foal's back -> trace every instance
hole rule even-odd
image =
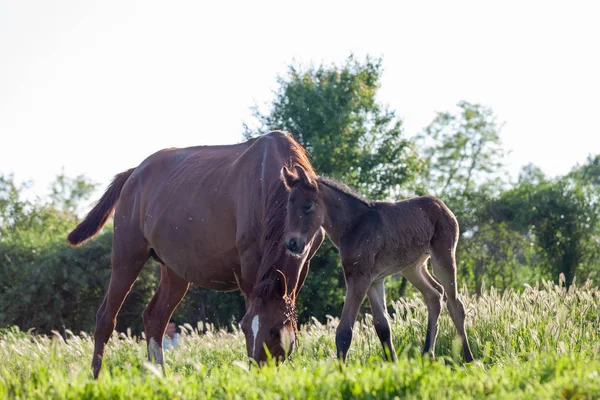
[[[386,202],[373,202],[371,209],[364,217],[354,235],[352,247],[364,249],[364,252],[371,252],[375,263],[382,271],[378,271],[377,274],[384,272],[392,273],[424,262],[423,258],[429,256],[432,242],[440,235],[440,231],[458,231],[458,224],[455,217],[445,204],[440,199],[430,196],[420,196],[394,203]]]

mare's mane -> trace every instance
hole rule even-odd
[[[266,205],[266,213],[263,222],[264,229],[260,244],[262,259],[258,270],[256,283],[253,292],[261,298],[272,298],[275,294],[275,281],[279,273],[277,263],[285,254],[285,248],[283,244],[285,229],[285,220],[287,213],[288,192],[282,180],[278,179],[271,184]],[[308,174],[316,178],[316,174],[308,158],[306,150],[289,134],[285,133],[276,137],[286,140],[290,158],[286,162],[286,167],[291,168],[297,165],[302,167]]]

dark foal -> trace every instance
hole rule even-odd
[[[288,192],[279,176],[283,165],[301,165],[315,176],[304,150],[290,135],[282,132],[271,132],[240,144],[223,146],[204,146],[165,149],[150,156],[137,167],[117,175],[98,203],[68,237],[70,245],[78,246],[96,234],[115,210],[112,252],[112,272],[108,290],[96,316],[95,344],[92,365],[95,379],[100,372],[105,346],[114,329],[118,312],[146,261],[152,256],[162,264],[160,286],[143,313],[149,360],[163,364],[162,340],[167,324],[191,283],[206,288],[221,291],[241,290],[246,298],[246,313],[241,322],[249,357],[259,362],[266,361],[265,346],[275,359],[284,359],[295,347],[296,331],[295,300],[307,274],[310,259],[323,240],[323,233],[319,231],[309,239],[310,251],[303,257],[288,255],[282,245]]]
[[[394,203],[367,201],[338,182],[322,177],[314,178],[300,166],[290,170],[286,166],[282,170],[282,179],[290,190],[287,210],[285,247],[293,254],[304,254],[311,237],[322,227],[339,250],[344,270],[347,289],[346,298],[336,336],[337,355],[345,361],[352,339],[352,331],[362,302],[365,296],[369,298],[376,331],[388,358],[396,360],[396,353],[392,342],[385,300],[384,281],[387,276],[400,272],[423,294],[428,310],[428,324],[423,353],[430,353],[433,358],[438,328],[438,320],[441,310],[442,300],[446,297],[448,310],[462,340],[465,361],[469,362],[473,360],[465,329],[465,311],[457,291],[455,252],[459,234],[458,223],[454,215],[440,199],[433,197],[419,197]],[[429,258],[438,283],[428,272],[425,264]]]

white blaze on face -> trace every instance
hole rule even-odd
[[[260,325],[259,321],[259,317],[257,314],[253,319],[251,325],[251,327],[253,335],[253,345],[252,354],[254,357],[255,351],[257,335],[259,330]]]

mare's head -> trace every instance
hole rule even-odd
[[[268,357],[265,346],[269,353],[277,362],[285,360],[295,348],[297,337],[297,321],[295,311],[295,294],[288,294],[286,276],[279,270],[272,270],[269,276],[263,277],[255,286],[236,275],[239,287],[246,299],[246,312],[240,324],[246,339],[247,352],[249,357],[259,363],[267,361]]]
[[[287,207],[287,212],[284,245],[291,254],[298,256],[304,255],[307,250],[307,244],[311,241],[315,234],[321,227],[324,221],[325,215],[325,208],[323,199],[316,180],[312,177],[300,166],[295,166],[292,170],[284,166],[281,171],[281,178],[289,191]]]

